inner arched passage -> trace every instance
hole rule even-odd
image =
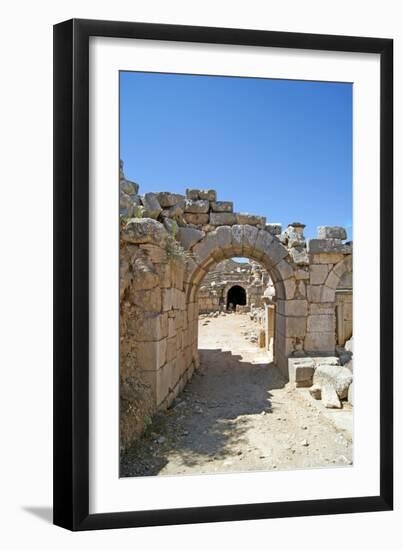
[[[227,310],[236,310],[237,305],[243,306],[247,304],[247,298],[245,289],[239,285],[235,285],[230,287],[227,294],[227,299],[226,304]]]

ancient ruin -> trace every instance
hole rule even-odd
[[[305,240],[303,223],[293,221],[283,230],[279,224],[267,223],[265,216],[234,212],[233,202],[219,200],[215,190],[187,189],[184,195],[166,192],[139,194],[139,186],[125,178],[121,162],[120,183],[120,309],[121,449],[125,448],[139,436],[154,412],[171,404],[188,382],[199,365],[198,348],[198,313],[250,307],[262,308],[268,353],[282,376],[297,386],[311,387],[312,395],[332,407],[341,407],[340,400],[352,399],[352,243],[346,241],[346,231],[341,227],[319,226],[316,239]],[[252,262],[243,266],[235,265],[231,258],[246,257]],[[219,265],[227,266],[223,271],[213,271]]]

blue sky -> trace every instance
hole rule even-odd
[[[315,237],[317,225],[340,225],[346,227],[350,240],[352,235],[352,84],[245,78],[122,72],[120,76],[120,156],[124,162],[126,177],[139,183],[141,193],[164,190],[181,193],[187,188],[212,188],[217,190],[219,200],[233,200],[235,211],[265,215],[268,222],[279,222],[285,227],[289,222],[298,221],[306,224],[305,236]]]

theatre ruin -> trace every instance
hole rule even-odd
[[[125,448],[141,434],[147,421],[157,410],[168,407],[185,386],[198,366],[198,314],[234,314],[260,310],[268,356],[289,383],[299,386],[312,387],[312,394],[330,400],[337,408],[341,401],[352,398],[352,242],[348,242],[345,228],[325,226],[317,228],[317,238],[305,240],[303,223],[291,221],[284,229],[278,224],[268,223],[265,216],[234,212],[233,202],[219,200],[215,190],[187,189],[184,195],[167,192],[147,193],[140,197],[138,185],[125,179],[121,162],[120,185],[120,416],[121,449]],[[248,258],[248,262],[241,263],[233,258]]]

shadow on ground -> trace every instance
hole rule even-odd
[[[145,433],[121,459],[121,476],[125,477],[158,475],[167,463],[172,460],[185,467],[198,465],[201,459],[209,461],[231,458],[237,454],[240,442],[247,437],[248,425],[248,415],[271,413],[274,399],[270,390],[283,388],[286,382],[278,370],[272,363],[258,364],[244,361],[240,355],[234,355],[229,351],[223,351],[219,349],[200,349],[200,368],[170,409],[156,415]]]

